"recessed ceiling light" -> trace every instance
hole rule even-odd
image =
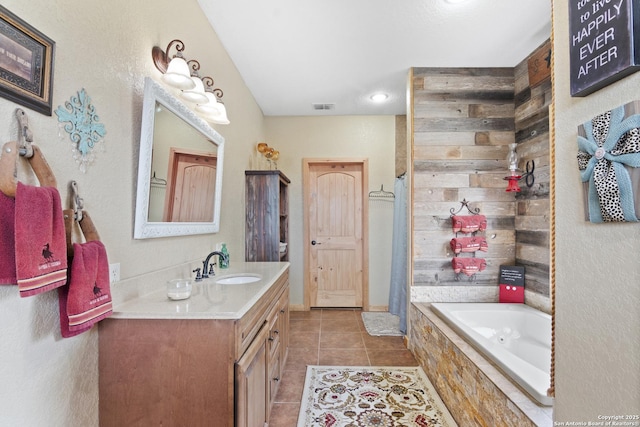
[[[376,93],[371,96],[370,99],[375,102],[383,102],[389,98],[389,95],[385,93]]]

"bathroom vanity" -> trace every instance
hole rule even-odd
[[[158,284],[157,289],[126,301],[114,307],[114,315],[99,323],[99,408],[100,426],[168,425],[250,427],[267,425],[273,400],[276,394],[287,356],[289,333],[289,262],[268,262],[246,263],[234,262],[229,270],[219,270],[216,276],[195,284],[191,298],[179,302],[167,299],[164,283]],[[243,282],[235,279],[241,274],[261,276],[259,281],[221,285],[216,281]]]

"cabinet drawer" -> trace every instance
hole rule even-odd
[[[275,399],[279,385],[281,381],[281,365],[280,354],[278,353],[275,359],[271,359],[268,372],[269,385],[268,383],[268,394],[269,404],[271,405]]]
[[[269,335],[268,334],[267,344],[270,358],[273,359],[275,355],[279,350],[281,331],[280,333],[281,326],[281,322],[279,321],[279,317],[276,312],[270,320]]]
[[[264,323],[271,319],[270,315],[279,296],[288,285],[289,275],[288,269],[267,292],[236,324],[237,337],[236,346],[236,361],[242,356]]]

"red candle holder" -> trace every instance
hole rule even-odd
[[[508,186],[506,190],[506,192],[520,192],[521,190],[519,186],[518,181],[523,177],[519,175],[510,175],[512,176],[505,177],[504,180],[508,180]]]

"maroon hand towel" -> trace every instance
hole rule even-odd
[[[80,244],[74,243],[74,255],[71,262],[69,284],[59,289],[59,301],[62,337],[68,337],[76,335],[89,329],[96,323],[112,314],[112,301],[109,280],[109,266],[105,246],[98,240]]]
[[[486,267],[486,260],[482,258],[466,258],[456,257],[452,259],[452,266],[456,274],[463,273],[468,276],[472,276],[478,272],[484,271]]]
[[[453,232],[474,233],[480,231],[484,231],[487,226],[487,221],[485,215],[454,215],[452,218],[452,226]]]
[[[474,237],[463,237],[455,238],[451,239],[450,244],[452,251],[456,254],[469,252],[484,251],[488,251],[488,246],[486,238],[473,236]]]
[[[15,199],[0,192],[0,285],[17,285],[16,272],[15,247],[14,232],[15,228],[14,223],[15,219]]]
[[[67,280],[67,261],[66,238],[60,197],[56,187],[42,187],[28,186],[18,182],[16,191],[15,206],[15,251],[17,280],[21,298],[34,295],[57,288],[65,284]]]

